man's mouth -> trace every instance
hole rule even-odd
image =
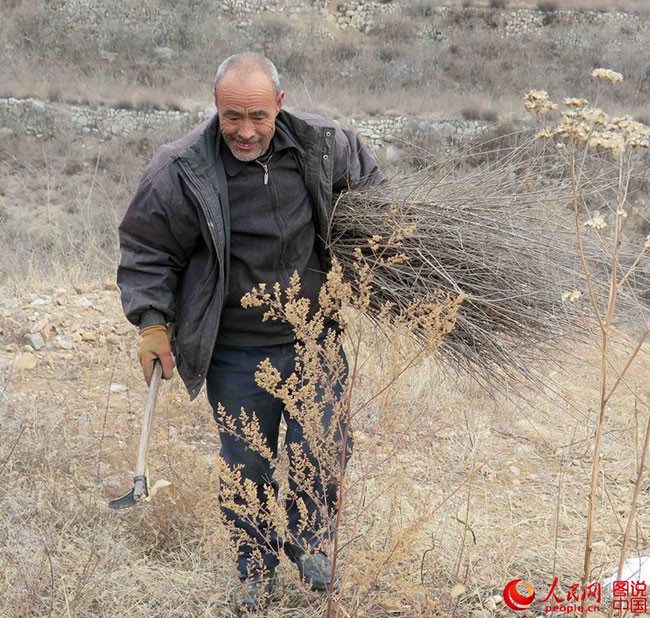
[[[235,140],[235,143],[238,148],[242,150],[249,151],[253,150],[258,144],[257,142],[249,143],[242,143]]]

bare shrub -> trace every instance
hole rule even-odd
[[[434,10],[439,4],[433,0],[417,0],[410,3],[406,8],[407,14],[415,18],[424,18],[429,17],[434,14]]]
[[[460,110],[462,118],[466,120],[475,120],[491,122],[496,122],[498,119],[498,111],[487,106],[485,101],[477,97],[469,97],[466,106]]]
[[[88,148],[73,135],[63,133],[48,141],[34,142],[18,136],[0,142],[0,169],[6,181],[5,197],[12,206],[8,208],[6,221],[0,228],[0,242],[11,248],[0,263],[0,278],[5,285],[18,286],[29,276],[35,285],[49,280],[53,284],[57,279],[66,284],[82,281],[101,281],[114,270],[118,253],[116,231],[122,209],[127,204],[138,173],[150,158],[157,147],[171,137],[164,132],[135,134],[117,140],[111,140],[103,144],[89,142],[92,147]],[[32,199],[24,203],[26,190]]]
[[[281,67],[283,84],[291,105],[317,107],[338,113],[358,113],[370,108],[394,108],[409,113],[427,113],[450,104],[449,93],[457,93],[459,99],[476,92],[501,110],[515,111],[519,94],[512,91],[512,84],[520,84],[523,92],[543,80],[564,96],[571,96],[571,90],[589,88],[584,75],[598,64],[616,65],[630,77],[619,93],[604,96],[623,97],[633,105],[647,105],[649,92],[642,64],[635,61],[637,48],[647,44],[647,31],[628,25],[635,33],[626,35],[617,24],[585,24],[577,28],[554,20],[543,37],[498,36],[505,18],[496,10],[465,11],[461,9],[417,18],[421,6],[426,13],[428,3],[406,7],[401,13],[377,16],[374,36],[342,31],[333,38],[321,36],[326,25],[315,13],[283,22],[268,12],[250,17],[250,27],[240,29],[235,21],[218,19],[218,5],[202,2],[198,10],[181,1],[172,12],[155,13],[147,3],[137,26],[114,19],[115,8],[96,30],[83,19],[70,23],[52,4],[39,1],[7,10],[2,42],[11,47],[11,61],[1,66],[0,81],[8,95],[48,97],[48,89],[61,90],[57,100],[71,101],[86,98],[98,104],[133,97],[138,89],[160,109],[169,108],[168,99],[208,101],[210,85],[218,60],[232,52],[232,47],[247,48],[256,45]],[[423,38],[411,44],[422,19],[441,32],[453,32],[446,43]],[[160,63],[153,52],[156,45],[170,46],[175,53],[172,59]],[[572,63],[563,62],[567,41],[572,40]],[[101,57],[104,52],[117,55],[111,62]],[[556,13],[546,10],[547,22]],[[449,113],[459,112],[461,105],[449,109]],[[388,72],[382,58],[390,59]],[[125,93],[123,83],[133,84]],[[630,84],[639,83],[638,92]]]
[[[334,60],[341,63],[347,64],[358,58],[362,54],[359,46],[356,42],[347,40],[344,38],[336,38],[331,45],[331,53]]]
[[[553,12],[558,10],[558,3],[554,0],[540,0],[537,5],[537,9],[541,11],[548,12]]]
[[[412,19],[399,14],[388,14],[378,21],[375,26],[370,32],[370,37],[381,39],[383,45],[390,45],[404,43],[412,38],[414,27],[414,23]]]

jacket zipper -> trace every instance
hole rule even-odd
[[[271,196],[271,204],[281,237],[281,241],[282,245],[280,257],[280,279],[284,278],[286,280],[285,287],[289,288],[289,277],[284,260],[286,245],[286,240],[282,220],[279,214],[279,209],[277,203],[277,199],[273,187],[272,182],[269,187]],[[264,170],[264,185],[269,185],[269,166],[272,156],[271,154],[265,164],[260,161],[256,161]]]
[[[269,164],[272,157],[272,155],[271,154],[265,164],[260,161],[255,161],[260,165],[261,165],[264,170],[264,185],[268,185],[269,178],[269,174],[268,165]]]

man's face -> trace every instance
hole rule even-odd
[[[235,158],[242,161],[251,161],[262,155],[267,151],[275,131],[275,119],[281,108],[284,92],[280,92],[276,98],[272,81],[263,72],[255,72],[244,76],[238,75],[236,69],[232,69],[221,78],[215,97],[221,132],[225,141]]]

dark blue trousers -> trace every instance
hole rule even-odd
[[[279,485],[274,476],[274,464],[253,450],[238,436],[224,430],[224,418],[216,413],[219,401],[225,408],[225,416],[231,418],[241,433],[240,407],[250,416],[254,410],[259,423],[259,428],[275,460],[278,450],[279,425],[283,414],[287,426],[285,446],[289,455],[289,483],[290,493],[285,502],[288,520],[288,539],[283,539],[260,518],[253,522],[249,517],[242,517],[219,501],[221,512],[236,529],[232,536],[233,543],[239,542],[238,569],[240,578],[247,577],[260,567],[251,561],[252,552],[258,547],[263,557],[264,567],[269,569],[278,565],[280,548],[296,563],[302,552],[315,548],[321,541],[331,540],[335,504],[338,492],[337,471],[326,471],[319,465],[303,437],[303,429],[298,420],[290,415],[283,402],[258,386],[254,376],[260,362],[267,358],[279,371],[284,382],[296,369],[294,343],[267,346],[234,346],[217,344],[214,349],[207,378],[208,398],[219,426],[221,444],[220,455],[231,468],[242,464],[241,477],[251,479],[257,487],[257,497],[262,505],[266,504],[265,486],[270,486],[277,500]],[[312,491],[304,491],[302,483],[297,483],[292,472],[297,455],[308,458],[316,470]],[[300,531],[300,512],[298,506],[298,497],[304,501],[310,521],[314,517],[315,523],[312,529]],[[345,419],[340,419],[334,434],[338,462],[342,451],[342,437],[345,432]],[[323,408],[323,428],[330,427],[334,407],[328,402]],[[353,447],[352,430],[347,428],[347,446],[344,461],[347,466]],[[331,384],[336,398],[342,396],[342,383]],[[350,370],[342,347],[340,353],[345,365],[344,380]],[[239,493],[234,502],[245,505],[247,499]],[[323,393],[319,385],[316,396],[322,399]],[[329,521],[322,521],[325,512]],[[341,332],[337,324],[335,332]]]

